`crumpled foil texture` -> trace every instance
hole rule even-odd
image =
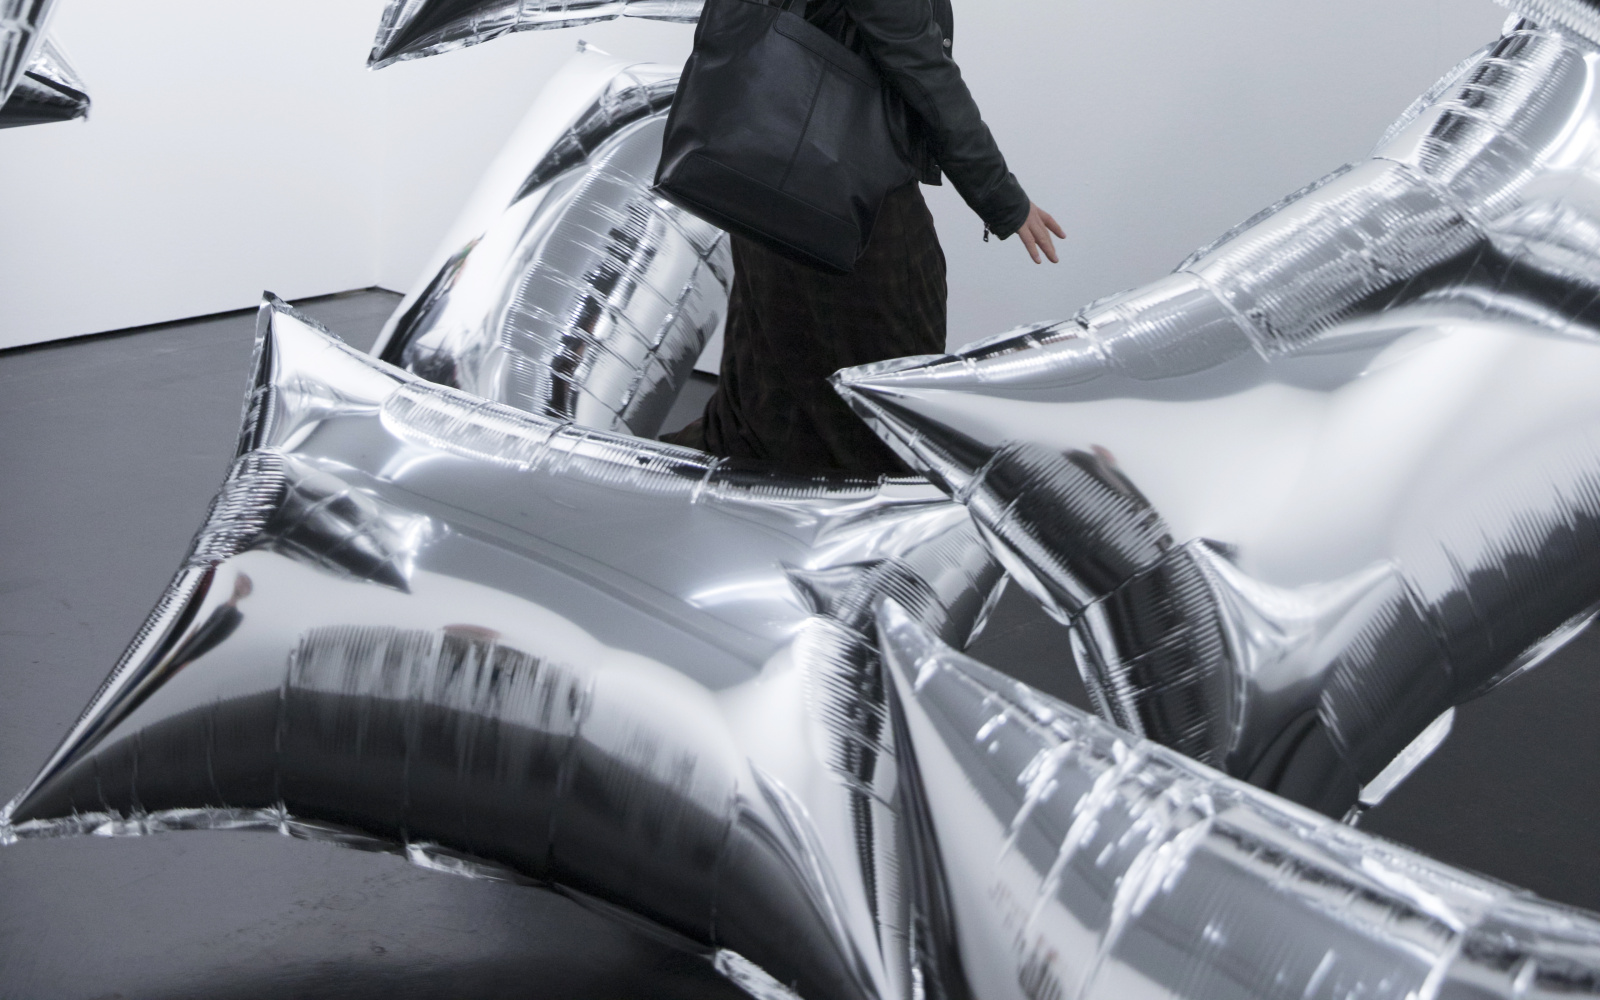
[[[1593,44],[1600,45],[1600,10],[1589,0],[1495,0],[1500,4],[1509,8],[1541,25],[1552,28],[1562,28],[1576,33]]]
[[[904,996],[909,988],[908,898],[899,881],[894,748],[873,631],[876,603],[890,596],[951,642],[963,643],[980,624],[1004,576],[961,507],[920,482],[804,479],[745,469],[695,451],[550,421],[421,380],[350,349],[274,299],[263,306],[261,339],[236,461],[178,575],[110,678],[35,781],[0,814],[0,839],[198,829],[265,829],[401,854],[437,869],[551,886],[667,933],[741,982],[779,984],[807,998]]]
[[[1600,368],[1600,223],[1591,181],[1600,160],[1596,49],[1575,35],[1522,23],[1448,76],[1394,126],[1372,158],[1346,166],[1239,226],[1155,283],[1088,305],[1074,320],[1004,334],[949,357],[891,361],[840,373],[840,390],[899,453],[966,503],[1017,579],[1073,629],[1075,656],[1101,712],[1120,726],[1334,816],[1379,799],[1440,740],[1452,707],[1534,664],[1591,618],[1600,599]]]
[[[45,31],[56,0],[0,0],[0,105],[5,104],[19,80],[32,64],[37,49],[43,44]]]
[[[627,17],[636,17],[689,24],[698,20],[703,0],[391,0],[383,13],[368,65],[375,69],[401,61],[434,55],[476,44],[513,32],[568,27]]]
[[[885,661],[893,679],[902,746],[904,812],[916,834],[910,854],[920,911],[936,924],[945,950],[928,958],[928,995],[984,997],[988,1000],[1180,998],[1199,1000],[1433,997],[1442,1000],[1595,995],[1600,989],[1600,921],[1465,873],[1317,816],[1158,745],[1141,740],[962,656],[891,605],[879,617]]]
[[[424,278],[400,306],[373,353],[433,381],[538,414],[602,430],[654,437],[726,311],[732,266],[725,233],[655,196],[651,191],[668,107],[676,90],[678,71],[664,67],[621,63],[591,49],[580,49],[540,97],[485,179]]]
[[[209,829],[267,830],[397,854],[438,870],[547,887],[675,940],[761,1000],[1432,997],[1447,1000],[1600,994],[1600,923],[1371,838],[1264,790],[1337,814],[1390,788],[1448,732],[1451,706],[1529,668],[1591,618],[1600,596],[1599,228],[1589,211],[1595,53],[1578,31],[1520,24],[1407,110],[1371,159],[1346,167],[1235,229],[1159,282],[1089,306],[1074,321],[1010,333],[944,359],[907,359],[844,373],[840,389],[893,446],[937,483],[787,477],[626,434],[649,426],[618,381],[589,375],[561,383],[610,409],[487,397],[511,382],[471,381],[407,357],[416,374],[353,351],[274,298],[265,303],[236,458],[171,586],[54,756],[0,815],[0,840]],[[478,232],[550,245],[631,198],[586,193],[634,176],[671,75],[632,67],[604,79],[533,157],[523,153],[503,230],[499,204]],[[1065,622],[1107,725],[955,653],[982,626],[1006,568]],[[526,312],[639,280],[657,291],[725,276],[704,243],[659,272],[622,238],[563,254],[485,256],[484,288],[545,275],[518,299]],[[401,317],[495,312],[460,296],[470,253],[409,301]],[[571,355],[524,351],[530,369],[572,375],[604,338]],[[616,259],[607,284],[578,282],[600,245]],[[561,6],[566,23],[640,5]],[[440,335],[449,363],[467,372],[471,350]],[[384,351],[424,344],[397,320]]]
[[[0,107],[0,129],[81,119],[88,117],[91,102],[83,83],[58,46],[47,37],[14,88],[9,99]]]

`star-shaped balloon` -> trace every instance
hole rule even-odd
[[[1074,321],[1012,333],[949,356],[888,362],[840,373],[839,389],[900,454],[966,504],[1020,582],[1072,627],[1078,663],[1103,713],[1122,727],[1333,815],[1379,797],[1442,738],[1452,706],[1534,663],[1591,618],[1600,598],[1600,216],[1597,48],[1573,33],[1523,23],[1452,74],[1401,121],[1372,158],[1345,168],[1241,226],[1154,284],[1087,306]]]
[[[650,189],[660,155],[665,118],[680,76],[677,69],[616,61],[593,49],[582,48],[551,81],[508,143],[428,270],[428,278],[403,301],[372,353],[433,381],[546,416],[593,428],[654,438],[725,312],[732,269],[725,233],[655,196]]]
[[[1364,997],[1496,998],[1593,995],[1600,981],[1600,920],[1452,868],[1303,810],[1158,745],[1132,736],[962,656],[890,604],[880,616],[885,663],[894,681],[911,864],[919,873],[919,905],[945,943],[927,995],[982,997],[991,1000],[1172,998],[1246,1000]]]
[[[55,0],[0,0],[0,105],[5,104],[24,73],[30,68],[37,50],[43,43],[45,31],[55,6]]]
[[[897,772],[873,630],[876,602],[891,595],[952,642],[979,626],[1002,575],[961,507],[917,482],[803,479],[746,470],[688,449],[574,428],[431,384],[349,349],[276,300],[268,301],[238,457],[178,576],[107,682],[33,783],[0,815],[0,841],[87,833],[140,834],[183,829],[267,829],[400,853],[435,868],[556,886],[702,951],[747,988],[814,999],[906,996],[913,973],[894,790]]]
[[[704,0],[390,0],[383,14],[368,64],[374,70],[396,62],[429,56],[484,42],[508,33],[575,26],[624,17],[637,17],[688,24],[697,21]]]
[[[8,100],[0,105],[0,128],[7,128],[67,121],[86,118],[90,107],[90,99],[81,80],[59,48],[50,39],[45,39],[26,71],[19,79]]]

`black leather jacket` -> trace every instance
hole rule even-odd
[[[1030,200],[1008,166],[952,58],[953,14],[950,0],[808,0],[805,18],[832,36],[873,59],[882,75],[911,110],[913,158],[924,183],[938,184],[941,168],[965,201],[998,237],[1005,238],[1018,230],[1029,214]]]

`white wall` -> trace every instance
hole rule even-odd
[[[264,288],[294,298],[374,285],[404,289],[414,279],[483,170],[545,81],[572,53],[580,36],[621,56],[682,61],[688,53],[692,27],[630,21],[523,35],[370,74],[364,67],[383,0],[281,0],[261,5],[229,0],[64,0],[53,27],[95,100],[90,121],[0,131],[0,348],[253,306]]]
[[[574,54],[579,38],[620,58],[682,64],[691,50],[693,26],[628,19],[569,29],[524,33],[440,56],[397,64],[373,74],[384,83],[384,188],[378,285],[408,291],[471,194],[481,176],[547,80]],[[375,14],[367,28],[369,36],[377,21]]]
[[[983,244],[980,226],[947,186],[929,194],[951,270],[950,341],[955,346],[1034,320],[1067,318],[1088,301],[1154,279],[1239,221],[1349,160],[1367,155],[1386,127],[1443,73],[1497,35],[1508,11],[1486,0],[1338,0],[957,0],[955,55],[1015,172],[1034,200],[1056,216],[1069,235],[1060,266],[1033,266],[1016,239]]]
[[[369,174],[380,139],[358,41],[373,19],[370,3],[282,0],[261,7],[230,0],[70,0],[60,5],[54,31],[92,92],[91,121],[0,131],[0,347],[248,306],[266,286],[297,296],[371,284],[379,202]]]
[[[292,297],[378,284],[405,291],[540,85],[584,38],[618,55],[667,61],[687,54],[690,28],[631,20],[520,36],[371,74],[363,66],[383,0],[284,0],[257,6],[230,0],[64,0],[55,28],[96,99],[91,122],[0,131],[0,347],[251,306],[265,287]],[[1153,278],[1234,222],[1370,147],[1391,119],[1450,65],[1495,35],[1505,13],[1486,0],[1189,0],[957,0],[957,57],[1023,185],[1070,231],[1061,266],[1033,267],[1014,240],[983,244],[980,225],[947,187],[929,192],[951,267],[951,341],[958,344],[1029,320],[1065,317],[1089,299]]]

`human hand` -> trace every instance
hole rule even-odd
[[[1018,235],[1035,264],[1042,263],[1042,258],[1048,258],[1051,263],[1060,263],[1050,233],[1064,240],[1065,234],[1062,228],[1050,214],[1044,211],[1036,204],[1030,203],[1030,211],[1027,219],[1018,231]]]

